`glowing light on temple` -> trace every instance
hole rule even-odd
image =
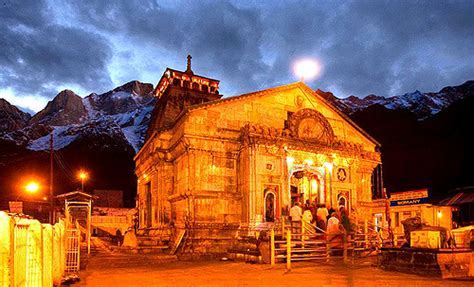
[[[313,165],[314,164],[313,160],[309,159],[305,159],[304,162],[308,165]]]
[[[312,179],[311,182],[311,192],[316,194],[318,190],[318,184],[316,180],[314,179]]]
[[[325,162],[323,166],[328,170],[330,171],[328,172],[332,172],[333,168],[333,164],[328,162]]]
[[[295,159],[294,157],[289,156],[288,158],[287,156],[287,161],[288,165],[292,165],[294,163]]]
[[[321,70],[321,65],[320,63],[313,59],[303,59],[296,61],[293,67],[294,72],[297,77],[301,79],[301,81],[314,79],[314,78],[320,74]]]

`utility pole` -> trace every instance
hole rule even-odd
[[[50,217],[50,223],[53,224],[55,223],[54,204],[53,185],[53,178],[54,170],[53,166],[54,162],[53,160],[54,146],[53,139],[54,141],[53,133],[54,135],[54,130],[53,130],[50,135],[50,206],[51,210]]]

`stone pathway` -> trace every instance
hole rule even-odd
[[[272,268],[268,265],[233,262],[208,261],[202,262],[188,262],[176,261],[174,257],[166,255],[127,254],[110,252],[106,250],[102,250],[95,253],[89,260],[89,264],[86,270],[80,274],[81,281],[73,286],[174,286],[272,286],[359,286],[366,287],[401,286],[405,287],[416,286],[430,287],[434,286],[455,287],[474,286],[474,281],[445,280],[434,278],[428,278],[415,275],[384,271],[366,262],[357,262],[348,266],[341,262],[334,262],[330,264],[309,262],[293,263],[291,272],[286,272],[285,264],[279,264]]]

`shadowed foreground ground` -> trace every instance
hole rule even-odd
[[[323,286],[375,286],[379,287],[386,286],[421,286],[425,287],[436,286],[455,286],[459,287],[468,286],[474,286],[474,281],[444,280],[394,272],[388,272],[372,266],[369,262],[359,262],[353,265],[347,265],[335,262],[330,264],[305,262],[306,263],[294,263],[291,272],[286,272],[285,264],[279,264],[272,268],[268,265],[252,264],[237,262],[221,262],[217,261],[197,262],[171,262],[169,257],[162,260],[157,256],[134,255],[127,255],[101,252],[94,255],[90,258],[87,270],[80,273],[81,281],[73,286],[192,286]]]

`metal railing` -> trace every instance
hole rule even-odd
[[[363,226],[356,226],[352,232],[343,231],[336,233],[329,233],[315,225],[308,222],[294,223],[288,225],[283,222],[281,226],[284,231],[278,233],[272,229],[270,235],[270,262],[273,266],[278,259],[286,263],[288,270],[291,270],[291,261],[306,260],[322,260],[327,262],[332,258],[338,258],[343,259],[346,263],[350,258],[353,262],[355,258],[364,254],[369,255],[374,252],[379,252],[384,242],[381,232],[366,222]],[[276,237],[282,238],[278,241]]]

